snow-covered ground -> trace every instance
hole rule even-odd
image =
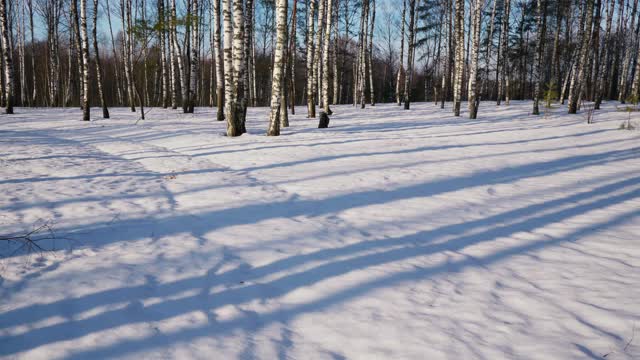
[[[582,115],[566,115],[563,107],[539,117],[529,115],[531,102],[506,106],[482,103],[479,120],[460,119],[432,104],[414,104],[411,111],[385,104],[363,110],[337,105],[329,129],[318,129],[301,106],[281,137],[265,137],[267,108],[249,109],[249,133],[238,138],[224,137],[225,123],[215,122],[213,109],[201,108],[189,116],[173,110],[151,109],[144,122],[126,109],[111,109],[113,119],[101,120],[99,109],[94,109],[95,122],[82,123],[79,109],[17,109],[15,116],[0,115],[0,236],[26,232],[46,222],[60,239],[46,244],[59,250],[43,256],[12,254],[13,248],[0,243],[0,358],[61,359],[145,358],[236,359],[640,359],[640,132],[617,130],[627,116],[608,103],[589,126]]]

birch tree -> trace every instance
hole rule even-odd
[[[221,44],[220,27],[221,27],[220,14],[220,0],[212,0],[211,8],[213,19],[213,34],[212,47],[215,59],[216,77],[216,95],[217,115],[216,117],[218,121],[223,121],[225,118],[224,106],[225,94],[225,81],[224,62],[222,52],[220,48]],[[225,2],[229,0],[221,0]]]
[[[607,81],[605,81],[609,75],[609,66],[611,50],[609,49],[611,45],[611,32],[613,15],[615,11],[616,0],[609,0],[609,6],[606,7],[606,18],[605,33],[603,41],[603,50],[600,54],[601,59],[600,62],[600,70],[596,79],[597,85],[595,98],[594,109],[599,109],[603,98]],[[638,77],[638,68],[636,68],[636,77]],[[640,64],[639,60],[638,64]]]
[[[314,86],[313,76],[314,62],[314,40],[315,20],[314,16],[316,0],[309,0],[308,5],[307,24],[307,32],[306,53],[307,61],[306,72],[307,82],[306,86],[307,90],[307,102],[308,118],[315,118],[315,109]]]
[[[374,28],[376,9],[376,4],[375,0],[371,0],[370,9],[371,18],[370,25],[369,41],[367,55],[368,67],[370,91],[370,102],[372,106],[375,106],[375,92],[373,70],[373,46]]]
[[[0,0],[0,31],[2,38],[2,54],[4,65],[5,83],[4,85],[5,91],[4,95],[5,99],[5,109],[7,114],[13,114],[14,89],[13,78],[12,56],[9,46],[9,28],[7,13],[7,0]]]
[[[324,39],[323,46],[324,47],[322,56],[323,58],[322,87],[323,109],[328,115],[332,114],[329,104],[330,104],[329,97],[329,82],[330,78],[329,67],[329,52],[330,42],[332,27],[332,0],[327,0],[326,9],[327,16],[326,19]]]
[[[404,62],[404,56],[405,34],[405,26],[406,10],[406,6],[407,0],[403,0],[403,5],[401,19],[400,17],[401,25],[400,52],[399,57],[399,64],[396,81],[396,101],[398,106],[400,106],[402,102],[401,81],[403,72]]]
[[[504,90],[507,85],[508,79],[509,63],[508,48],[510,7],[510,0],[504,0],[504,7],[502,17],[499,52],[500,56],[497,73],[499,73],[500,77],[498,84],[497,105],[500,105],[504,94]]]
[[[542,60],[544,48],[546,21],[546,0],[537,0],[537,37],[535,55],[535,59],[533,77],[534,82],[533,105],[533,115],[539,115],[539,102],[541,94],[541,77],[542,79],[541,70]]]
[[[477,91],[478,64],[480,40],[482,9],[484,4],[484,0],[476,0],[474,3],[474,8],[472,24],[473,31],[471,47],[471,61],[469,73],[469,85],[468,89],[469,115],[469,119],[476,119],[479,103]]]
[[[102,69],[99,51],[97,31],[98,15],[98,0],[94,0],[93,3],[94,8],[93,17],[93,29],[92,33],[93,37],[93,45],[95,54],[96,70],[96,80],[98,88],[98,93],[100,100],[101,105],[103,112],[103,118],[107,119],[110,117],[105,98],[103,82],[102,73]]]
[[[276,20],[277,36],[275,52],[274,68],[272,77],[271,108],[269,123],[269,127],[267,133],[268,136],[276,136],[280,135],[280,124],[279,113],[281,111],[281,101],[280,97],[283,89],[283,82],[285,53],[287,26],[287,6],[288,0],[277,0],[276,7],[277,18]],[[282,110],[286,111],[286,107]]]
[[[241,134],[246,132],[245,125],[246,110],[248,101],[245,95],[244,86],[246,82],[247,70],[245,66],[244,37],[244,5],[243,0],[233,0],[233,64],[234,78],[237,83],[234,96],[236,100],[236,110],[235,114],[237,123]]]
[[[461,99],[462,89],[462,79],[464,68],[464,0],[456,0],[455,5],[454,29],[455,35],[455,58],[454,103],[453,111],[455,116],[460,116]]]
[[[415,43],[415,16],[416,0],[409,0],[409,19],[408,30],[409,32],[408,47],[407,68],[406,73],[404,95],[404,109],[409,111],[410,107],[410,100],[411,102],[410,94],[412,85],[413,75],[413,62]]]
[[[585,21],[584,28],[579,27],[581,43],[580,52],[577,68],[577,71],[575,75],[575,81],[572,81],[569,95],[568,114],[575,114],[577,111],[578,103],[586,86],[586,71],[590,49],[589,48],[589,44],[591,37],[591,31],[594,6],[594,0],[586,0]]]
[[[90,121],[89,84],[89,51],[88,44],[87,21],[87,0],[80,0],[80,32],[81,38],[82,60],[82,70],[83,74],[82,81],[83,95],[82,99],[83,119],[85,121]]]

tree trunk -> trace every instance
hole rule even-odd
[[[604,95],[606,84],[606,80],[609,76],[609,66],[611,50],[610,51],[611,43],[611,31],[613,15],[615,11],[615,6],[616,0],[609,0],[610,4],[607,8],[605,34],[603,40],[603,49],[600,54],[600,70],[598,74],[596,88],[597,86],[594,109],[599,109]],[[638,70],[636,70],[636,78],[638,75]]]
[[[277,36],[275,54],[275,61],[272,79],[271,104],[271,108],[269,128],[267,134],[269,136],[276,136],[280,135],[280,128],[279,113],[281,110],[281,105],[282,79],[284,70],[284,62],[286,41],[287,23],[287,6],[288,0],[277,0],[276,10],[277,14],[277,20],[276,24],[277,30]]]
[[[575,114],[577,111],[578,103],[581,96],[586,87],[586,69],[589,57],[589,45],[591,37],[591,31],[594,6],[594,0],[586,0],[586,13],[584,17],[584,28],[580,27],[579,31],[580,31],[581,46],[577,71],[574,78],[575,81],[572,81],[569,93],[569,105],[568,114]]]
[[[410,103],[411,99],[410,94],[412,86],[413,74],[413,61],[415,42],[415,16],[416,0],[409,0],[409,23],[408,25],[409,29],[408,49],[407,66],[405,82],[404,97],[404,109],[409,111],[410,107]]]
[[[401,32],[400,45],[399,64],[397,76],[396,81],[396,101],[398,106],[400,106],[402,102],[401,82],[404,64],[404,54],[405,32],[406,5],[407,0],[403,0],[403,6],[402,13],[400,21],[401,21]]]
[[[216,92],[217,120],[222,122],[225,118],[224,106],[225,92],[225,81],[224,62],[222,52],[220,48],[221,46],[221,39],[220,28],[221,24],[220,17],[220,0],[212,0],[212,5],[211,9],[213,16],[213,37],[212,46],[215,59],[216,75]],[[229,0],[222,0],[227,1]]]
[[[534,115],[539,115],[539,103],[541,92],[541,77],[542,79],[541,70],[542,60],[544,49],[546,21],[546,0],[537,0],[537,36],[534,69],[534,77],[533,112]]]
[[[375,92],[373,72],[373,43],[375,16],[375,12],[376,4],[375,0],[372,0],[371,5],[371,16],[370,29],[367,60],[368,60],[369,75],[370,95],[370,102],[372,106],[375,106]]]
[[[236,85],[234,81],[233,54],[233,41],[234,31],[232,21],[230,0],[222,0],[222,11],[224,22],[224,68],[225,90],[225,115],[227,122],[227,136],[232,137],[239,136],[242,134],[240,126],[237,121],[238,119],[236,115],[237,108],[236,103]]]
[[[497,105],[500,106],[503,95],[504,89],[507,85],[509,76],[508,71],[509,65],[508,46],[509,28],[510,6],[510,0],[505,0],[501,27],[500,40],[500,52],[501,58],[498,63],[499,71],[501,79],[499,80],[498,84]]]
[[[323,65],[322,80],[322,88],[323,108],[324,112],[329,115],[332,113],[330,108],[329,93],[329,80],[330,75],[329,70],[329,49],[331,40],[332,22],[332,0],[327,0],[326,9],[327,16],[326,17],[325,31],[323,44],[324,50],[323,48],[322,61]]]
[[[464,0],[456,0],[455,15],[455,25],[454,23],[455,31],[455,70],[454,77],[455,75],[454,88],[454,116],[460,116],[462,86],[462,82],[464,67]]]
[[[234,96],[236,100],[236,123],[239,126],[240,134],[246,133],[245,122],[246,111],[248,99],[245,97],[244,86],[246,82],[247,70],[245,66],[244,55],[244,15],[243,0],[233,0],[233,63],[234,75],[237,85]]]
[[[109,118],[109,112],[106,103],[103,85],[102,72],[101,62],[99,54],[98,39],[97,34],[98,4],[98,0],[94,0],[93,3],[94,7],[93,22],[93,44],[95,53],[96,69],[96,80],[98,88],[98,93],[100,100],[101,105],[103,112],[103,118]]]
[[[80,32],[81,38],[82,60],[82,66],[83,76],[82,80],[83,96],[82,100],[83,118],[84,121],[90,121],[89,85],[89,55],[87,25],[87,7],[86,0],[80,0]]]
[[[625,103],[627,92],[627,86],[629,75],[629,71],[632,54],[635,50],[635,40],[637,37],[637,31],[635,31],[635,35],[629,36],[625,27],[623,35],[624,36],[623,40],[625,44],[625,51],[624,56],[622,59],[622,69],[620,74],[618,87],[619,91],[618,99],[620,103]],[[635,24],[638,0],[635,0],[634,3],[630,19],[630,29],[636,28]]]
[[[308,118],[316,118],[315,111],[314,84],[313,78],[314,58],[314,38],[315,20],[314,16],[316,0],[309,0],[308,5],[307,24],[308,22],[306,50],[307,62],[306,70],[307,80],[307,96]]]
[[[471,46],[471,61],[469,73],[469,86],[468,93],[469,119],[476,119],[479,104],[477,90],[477,83],[478,63],[480,40],[482,9],[484,1],[482,0],[476,0],[474,3],[474,12],[472,24],[473,32]]]
[[[2,55],[4,63],[5,83],[5,108],[7,114],[13,114],[14,89],[13,82],[13,71],[11,55],[9,44],[7,8],[7,0],[0,0],[0,31],[2,38]]]

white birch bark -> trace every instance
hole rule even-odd
[[[578,103],[586,84],[586,68],[590,51],[589,46],[591,35],[592,20],[594,7],[594,0],[586,0],[586,13],[584,17],[584,28],[579,29],[580,33],[581,45],[579,59],[577,66],[577,71],[575,74],[574,80],[572,80],[569,95],[568,114],[575,114],[577,111]]]
[[[217,121],[223,121],[225,118],[224,108],[225,88],[225,78],[223,54],[220,48],[221,46],[221,38],[220,29],[221,25],[220,16],[220,0],[212,0],[211,10],[213,14],[213,41],[212,46],[215,58],[216,76],[216,94],[217,116]]]
[[[287,26],[287,0],[277,0],[276,9],[276,21],[277,35],[275,52],[274,56],[275,60],[272,79],[272,83],[271,100],[270,104],[271,108],[269,123],[269,127],[267,133],[268,136],[276,136],[280,135],[280,127],[279,112],[282,111],[281,106],[281,97],[283,81],[285,53]]]
[[[533,115],[539,115],[539,104],[541,93],[541,73],[542,57],[544,49],[546,8],[546,0],[537,0],[537,36],[534,68],[533,77],[534,84],[533,105]]]
[[[323,46],[324,47],[322,56],[323,58],[322,62],[324,71],[322,73],[322,98],[324,101],[322,102],[324,111],[328,114],[332,114],[329,104],[329,79],[329,49],[331,40],[332,24],[332,0],[327,0],[326,9],[327,14],[326,19],[324,39]]]
[[[89,74],[89,51],[87,27],[87,0],[80,0],[80,30],[82,54],[82,65],[83,76],[82,80],[83,94],[82,102],[83,114],[83,121],[90,121],[89,82],[90,81]]]
[[[103,86],[102,69],[101,62],[99,54],[99,49],[97,32],[98,8],[98,0],[94,0],[93,3],[94,7],[93,20],[93,29],[92,33],[93,37],[93,45],[95,54],[96,68],[96,80],[98,87],[98,93],[100,100],[101,105],[103,112],[103,118],[109,118],[109,112],[106,103],[104,90]]]
[[[316,118],[315,111],[314,84],[313,76],[314,62],[314,40],[315,20],[314,13],[316,0],[309,0],[308,4],[307,35],[306,53],[307,61],[306,71],[307,79],[307,98],[308,118]]]
[[[410,100],[411,102],[410,94],[412,85],[413,73],[413,59],[415,43],[415,5],[416,0],[409,0],[409,23],[408,25],[409,29],[408,50],[407,67],[405,79],[404,109],[409,111],[410,107]]]
[[[484,4],[484,0],[475,0],[472,24],[471,58],[471,62],[469,70],[468,102],[469,112],[469,119],[476,119],[479,104],[477,87],[478,69],[478,64],[480,40],[482,9]]]
[[[510,6],[510,0],[505,0],[501,27],[500,40],[500,46],[499,50],[501,59],[499,59],[499,70],[496,71],[500,73],[500,79],[498,82],[498,86],[497,105],[500,105],[503,95],[504,89],[508,80],[508,70],[509,66],[508,47],[509,28]]]
[[[406,8],[407,0],[403,0],[403,6],[402,13],[400,21],[401,21],[401,33],[400,44],[401,44],[399,57],[399,66],[396,81],[396,97],[397,105],[400,106],[402,102],[403,93],[401,90],[401,83],[404,65],[404,55],[405,33],[405,28]]]
[[[453,110],[455,116],[460,116],[461,99],[462,89],[462,80],[464,68],[464,0],[456,0],[455,5],[454,29],[456,41],[455,44],[455,70],[454,77],[455,75],[454,86],[454,106]]]
[[[5,110],[7,114],[13,114],[14,90],[12,60],[10,50],[8,30],[7,9],[7,0],[0,0],[0,31],[2,38],[2,55],[4,64],[5,82]]]

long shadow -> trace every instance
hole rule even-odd
[[[530,154],[531,150],[519,150],[517,151],[504,152],[444,159],[438,160],[423,160],[407,163],[401,163],[397,165],[386,165],[376,166],[347,171],[341,170],[323,174],[272,182],[270,184],[275,186],[336,176],[347,176],[359,173],[380,170],[402,169],[414,166],[448,162],[476,160],[506,156]],[[137,195],[128,193],[126,194],[103,195],[99,197],[93,196],[79,197],[57,201],[35,202],[28,203],[24,202],[20,203],[14,203],[7,207],[0,207],[0,209],[12,209],[26,207],[35,207],[42,206],[55,207],[67,204],[80,202],[114,200],[125,198],[131,200],[166,195],[166,192],[161,193],[148,193]],[[561,150],[587,148],[612,144],[620,144],[624,142],[620,140],[609,140],[600,142],[581,145],[569,145],[545,149],[536,151],[536,153],[552,152]],[[184,192],[175,192],[174,196],[184,195],[190,193],[209,190],[213,187],[207,186],[205,187],[197,187]],[[158,177],[169,176],[178,176],[190,174],[188,171],[174,171],[170,173],[155,173]],[[242,173],[251,171],[251,168],[247,169],[237,169],[237,172]],[[235,187],[239,184],[220,185],[218,188],[223,187]],[[536,139],[540,141],[551,140],[556,137]],[[58,180],[72,180],[71,178],[65,177],[55,179]],[[34,178],[43,181],[47,178]],[[117,173],[124,176],[127,173]],[[575,136],[582,136],[582,134],[578,134]]]
[[[118,342],[115,346],[111,345],[74,353],[65,359],[70,360],[77,360],[89,358],[112,358],[165,345],[168,338],[170,344],[189,341],[199,338],[231,333],[235,330],[242,330],[248,332],[256,331],[271,324],[280,322],[285,323],[290,321],[301,315],[321,311],[330,307],[367,294],[373,290],[385,288],[407,282],[424,281],[439,274],[459,272],[469,268],[481,266],[486,266],[506,260],[511,257],[536,251],[565,242],[575,241],[597,230],[602,230],[619,225],[638,217],[640,213],[634,211],[619,216],[609,221],[595,224],[557,239],[534,242],[498,251],[492,254],[483,257],[467,258],[430,267],[425,267],[414,270],[398,273],[363,283],[353,287],[327,295],[323,298],[307,303],[260,315],[259,321],[245,317],[236,318],[228,321],[202,326],[168,334],[154,335],[138,340],[126,340]]]
[[[558,136],[538,139],[526,140],[527,139],[513,141],[481,143],[457,144],[450,145],[428,146],[402,150],[386,151],[379,151],[341,154],[337,155],[330,155],[301,160],[292,161],[253,167],[242,169],[245,171],[252,171],[266,169],[285,167],[318,162],[324,162],[333,160],[384,155],[399,155],[411,153],[434,151],[440,151],[454,149],[459,149],[475,147],[485,147],[511,145],[516,145],[526,143],[531,143],[537,141],[555,140],[564,137]],[[573,135],[577,137],[613,130],[595,130],[584,135],[581,134]]]
[[[591,155],[578,155],[547,161],[526,164],[512,167],[478,172],[465,176],[440,179],[427,183],[423,183],[390,190],[373,190],[344,194],[322,199],[296,200],[287,199],[281,202],[254,203],[238,207],[197,213],[199,218],[209,221],[193,224],[193,214],[166,217],[158,213],[158,219],[163,221],[161,231],[166,235],[184,232],[190,232],[200,235],[213,230],[236,225],[249,224],[280,217],[289,218],[298,216],[315,217],[359,207],[387,203],[405,199],[432,196],[469,188],[514,182],[522,179],[539,177],[637,158],[640,147],[631,149],[610,151]],[[96,222],[70,228],[57,228],[58,233],[71,235],[75,232],[84,234],[101,229],[112,227],[135,229],[141,225],[141,221],[147,224],[150,220],[126,219],[116,223]],[[134,240],[140,235],[140,231],[128,231],[116,241]]]
[[[207,296],[205,303],[212,309],[231,304],[238,304],[257,299],[264,300],[279,297],[299,288],[311,286],[325,280],[337,277],[353,271],[447,251],[460,251],[470,246],[523,232],[533,232],[544,227],[595,210],[640,198],[640,178],[633,178],[570,196],[521,208],[474,221],[450,225],[397,238],[358,243],[341,248],[323,250],[310,254],[291,257],[251,270],[251,275],[245,278],[246,286],[227,289]],[[159,321],[194,311],[201,311],[202,294],[208,294],[208,290],[195,295],[153,304],[144,308],[146,315],[132,319],[126,315],[126,309],[108,311],[91,317],[30,330],[25,335],[0,337],[0,342],[15,343],[0,350],[0,354],[9,355],[54,342],[71,340],[89,334],[137,322]],[[0,316],[0,324],[16,325],[55,315],[57,310],[72,304],[78,313],[105,303],[140,300],[140,286],[106,291],[76,299],[18,309]],[[467,267],[482,266],[562,242],[578,240],[583,236],[613,225],[623,223],[640,215],[640,210],[634,210],[608,221],[587,226],[566,237],[528,243],[500,250],[483,258],[466,259],[457,263],[448,263],[420,273],[431,275],[446,271],[453,272]],[[292,309],[279,311],[273,317],[268,314],[260,317],[260,322],[239,319],[200,328],[194,337],[208,336],[231,331],[235,329],[253,330],[274,321],[287,320],[302,313],[316,311],[323,307],[314,302]],[[216,276],[210,284],[202,276],[160,286],[155,296],[168,296],[184,290],[198,288],[204,283],[207,289],[220,285],[229,285],[242,274],[233,270]],[[359,294],[413,278],[415,270],[375,280],[346,290],[331,302],[340,302]],[[324,260],[339,256],[339,260],[330,261],[299,272],[288,274],[266,283],[255,283],[246,280],[258,279],[312,261]],[[154,341],[132,341],[133,347],[118,345],[108,350],[115,353],[96,353],[90,351],[83,356],[115,355],[145,346],[154,346]],[[168,337],[170,342],[182,341],[184,333],[191,334],[192,329]],[[16,341],[28,337],[29,341]],[[345,259],[345,255],[356,255]],[[484,229],[477,232],[473,229]]]

